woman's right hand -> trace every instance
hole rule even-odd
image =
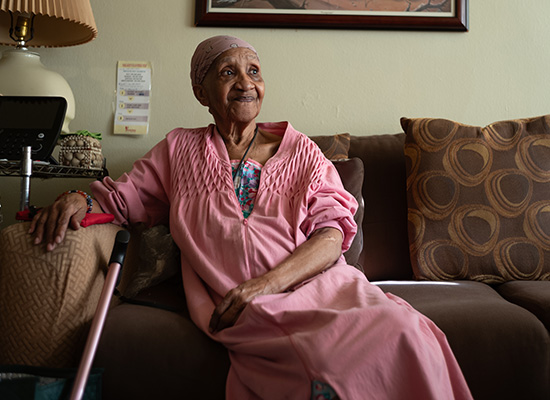
[[[53,204],[42,209],[33,219],[30,226],[29,233],[34,235],[34,244],[46,243],[46,251],[52,251],[63,241],[67,230],[69,226],[76,231],[80,228],[80,223],[86,215],[87,207],[86,199],[81,194],[75,193],[70,193],[62,196],[56,200]]]

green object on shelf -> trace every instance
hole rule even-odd
[[[97,133],[91,132],[87,130],[79,130],[79,131],[68,133],[61,133],[60,136],[78,135],[85,136],[89,136],[97,140],[102,140],[101,133]]]

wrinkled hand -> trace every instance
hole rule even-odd
[[[249,280],[229,291],[219,305],[215,309],[210,321],[209,329],[212,334],[234,325],[240,315],[246,306],[257,296],[271,293],[269,289],[269,282],[267,278],[263,277],[253,279]]]
[[[34,234],[34,244],[46,243],[46,251],[52,251],[63,241],[67,230],[69,226],[76,231],[80,228],[80,223],[86,215],[87,207],[86,201],[83,196],[77,193],[72,193],[63,196],[56,201],[51,205],[42,209],[42,211],[35,216],[31,222],[29,234]]]

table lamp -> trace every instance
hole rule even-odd
[[[68,105],[62,132],[69,133],[69,123],[75,118],[75,102],[73,93],[67,81],[58,73],[47,69],[41,62],[39,54],[29,50],[27,46],[38,47],[61,47],[82,44],[93,40],[98,34],[89,0],[36,0],[32,1],[10,0],[0,0],[0,45],[14,45],[15,49],[4,51],[0,60],[0,95],[21,96],[61,96],[66,98]]]

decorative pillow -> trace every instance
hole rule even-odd
[[[406,134],[405,153],[407,164],[407,188],[409,239],[412,265],[417,278],[427,280],[444,280],[467,279],[494,284],[514,280],[550,280],[550,115],[533,118],[498,122],[482,128],[442,119],[401,119],[401,124]]]
[[[104,282],[104,275],[117,233],[121,228],[111,224],[95,225],[75,231],[71,229],[67,230],[65,239],[53,252],[46,252],[43,245],[34,245],[32,236],[28,234],[29,222],[10,225],[0,232],[0,364],[21,364],[62,368],[77,366],[100,296]]]
[[[130,244],[125,262],[120,285],[119,290],[125,297],[132,298],[138,295],[141,291],[176,275],[181,272],[180,252],[171,235],[168,226],[164,225],[159,225],[149,228],[137,227],[132,230],[131,235],[132,239]]]
[[[354,266],[363,272],[363,268],[359,263],[359,257],[361,253],[363,244],[362,224],[364,213],[364,202],[362,194],[364,171],[363,161],[359,158],[352,158],[345,160],[337,160],[333,161],[341,179],[344,187],[348,192],[354,196],[358,203],[358,208],[354,218],[357,225],[357,233],[349,249],[344,253],[347,263]]]
[[[336,160],[347,159],[350,146],[350,140],[351,138],[349,133],[343,133],[339,134],[332,135],[326,136],[311,136],[310,139],[314,141],[319,147],[322,151],[325,156],[330,160]]]

